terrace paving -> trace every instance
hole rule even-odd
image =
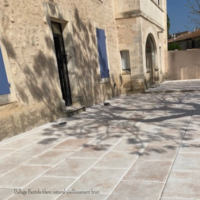
[[[185,199],[200,200],[200,133],[199,129],[200,123],[200,91],[196,90],[197,84],[192,92],[181,92],[165,93],[168,83],[164,83],[165,87],[153,89],[144,94],[125,95],[109,100],[110,106],[97,105],[89,108],[84,112],[71,118],[61,119],[55,122],[49,123],[35,129],[0,142],[0,200],[7,200],[41,200],[107,200],[181,200]],[[189,82],[184,81],[172,87],[179,91],[182,83],[182,88],[192,85],[194,81]],[[59,124],[65,120],[68,124]],[[171,88],[173,83],[169,82]]]

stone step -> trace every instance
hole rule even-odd
[[[80,113],[86,110],[86,107],[84,106],[67,106],[65,111],[64,112],[65,116],[67,117],[71,117]]]

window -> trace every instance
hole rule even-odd
[[[110,77],[109,73],[108,62],[107,53],[106,44],[106,40],[105,31],[102,29],[98,29],[98,28],[96,29],[97,37],[98,50],[99,56],[99,63],[100,67],[101,79],[106,79]]]
[[[122,70],[130,70],[130,60],[129,51],[127,50],[123,50],[125,51],[120,51],[121,57],[121,62]]]
[[[8,81],[5,68],[1,49],[0,47],[0,95],[10,94],[10,90]]]

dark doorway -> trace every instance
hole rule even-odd
[[[147,39],[146,46],[146,67],[148,72],[150,73],[149,86],[153,86],[154,84],[154,76],[155,60],[155,50],[156,52],[152,37],[151,36],[150,34]]]
[[[60,23],[58,23],[52,22],[52,27],[54,42],[58,67],[60,82],[62,94],[62,96],[65,101],[66,106],[71,106],[72,104],[71,92],[70,87],[68,72],[67,65],[67,56],[65,52],[64,43],[62,32],[62,28]]]

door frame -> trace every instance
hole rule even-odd
[[[60,101],[61,104],[62,102],[62,93],[60,89],[60,83],[58,73],[59,75],[57,64],[55,53],[54,41],[52,31],[51,22],[56,22],[61,23],[63,32],[64,42],[65,46],[65,50],[68,56],[68,68],[71,92],[72,103],[75,104],[80,104],[81,90],[80,92],[79,83],[76,76],[77,71],[76,62],[76,57],[75,52],[73,49],[74,43],[72,35],[73,36],[74,35],[73,30],[73,22],[71,17],[71,12],[65,9],[58,4],[55,4],[47,2],[43,2],[44,20],[45,25],[46,23],[46,39],[48,50],[48,55],[53,58],[55,67],[55,69],[57,72],[55,83],[55,87],[59,95]]]
[[[68,68],[68,64],[67,55],[65,49],[65,47],[63,35],[62,24],[58,22],[51,21],[51,25],[52,29],[53,39],[55,51],[56,59],[58,68],[58,72],[59,76],[61,90],[63,99],[65,100],[65,105],[67,106],[71,106],[72,104],[72,99],[70,83]],[[59,28],[60,34],[54,33],[53,30],[53,24],[57,24]],[[58,58],[57,53],[60,53],[62,54],[61,57],[61,62],[60,64]],[[61,43],[59,44],[55,44],[55,38],[57,38],[59,42],[60,39],[61,41]],[[62,47],[61,46],[60,51],[61,52],[58,52],[57,45],[62,45]],[[63,51],[63,55],[62,53],[61,51],[62,51]],[[65,74],[62,74],[63,73]]]

